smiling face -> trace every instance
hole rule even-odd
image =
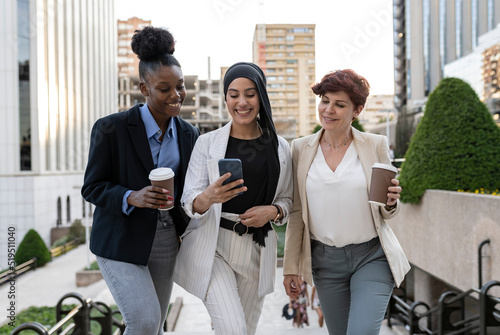
[[[167,120],[171,117],[177,116],[180,112],[181,106],[186,96],[186,92],[183,75],[179,66],[161,66],[158,70],[150,74],[145,82],[141,81],[140,84],[141,93],[147,98],[147,104],[151,113],[159,125]]]
[[[336,92],[327,92],[322,96],[318,106],[318,113],[322,127],[326,130],[344,131],[350,128],[353,119],[361,113],[363,106],[357,106],[356,108],[345,91],[338,91]]]
[[[257,119],[260,107],[260,102],[256,85],[251,79],[241,77],[235,79],[229,84],[226,99],[226,103],[227,109],[233,120],[233,124],[237,126],[254,125]]]

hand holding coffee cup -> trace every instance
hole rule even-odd
[[[389,164],[375,163],[372,167],[372,174],[370,190],[369,197],[369,202],[380,206],[391,205],[395,204],[400,193],[401,189],[398,185],[398,181],[396,184],[392,183],[392,179],[394,179],[398,171],[397,168]],[[393,193],[396,197],[388,197],[388,193]]]
[[[174,178],[175,174],[172,169],[163,167],[158,168],[154,169],[150,172],[149,177],[152,185],[160,187],[169,191],[169,194],[172,198],[172,202],[171,204],[158,209],[161,210],[171,210],[174,206]]]

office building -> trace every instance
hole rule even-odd
[[[87,160],[91,127],[96,119],[117,111],[116,22],[114,15],[114,1],[54,0],[37,1],[31,0],[2,0],[0,4],[0,44],[4,47],[0,55],[0,71],[2,75],[0,94],[0,105],[5,117],[0,126],[0,149],[3,155],[0,161],[0,228],[13,227],[18,246],[28,229],[35,229],[48,245],[50,241],[50,232],[53,227],[68,225],[75,220],[90,216],[90,205],[83,200],[80,191]],[[6,252],[1,252],[0,267],[6,266]],[[0,239],[0,250],[6,250],[7,237]]]
[[[257,24],[255,30],[253,44],[253,61],[263,69],[267,77],[267,86],[273,113],[273,117],[278,134],[289,140],[310,134],[318,122],[316,118],[316,98],[310,88],[315,82],[315,24]]]
[[[394,0],[393,7],[394,22],[395,106],[398,110],[401,127],[398,126],[398,132],[407,132],[398,145],[407,142],[413,131],[415,125],[412,119],[421,113],[429,95],[446,74],[445,69],[447,65],[471,54],[481,45],[481,36],[495,29],[500,22],[500,3],[496,0],[425,0],[421,1],[401,0]],[[458,71],[453,71],[454,75],[461,71],[458,67]],[[479,68],[478,75],[482,72]]]

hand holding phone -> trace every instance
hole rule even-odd
[[[241,159],[225,158],[218,161],[219,169],[220,176],[224,175],[225,173],[230,172],[231,176],[223,182],[223,186],[229,183],[243,178],[242,167]],[[245,185],[241,184],[235,187],[242,187]]]

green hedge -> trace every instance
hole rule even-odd
[[[449,191],[485,189],[494,190],[500,188],[500,129],[495,123],[487,108],[480,100],[468,83],[456,78],[444,78],[429,96],[424,114],[410,142],[409,147],[406,153],[399,180],[402,187],[401,201],[409,203],[419,203],[426,189],[451,190]]]
[[[55,307],[49,307],[45,306],[41,307],[32,307],[20,312],[16,317],[16,320],[14,324],[15,327],[27,322],[36,322],[40,323],[49,329],[56,324],[56,316]],[[0,327],[0,335],[7,335],[11,333],[14,328],[11,325],[7,324]],[[101,334],[101,326],[95,321],[91,321],[91,334]],[[37,332],[29,330],[21,332],[24,335],[36,335]],[[77,306],[73,304],[71,305],[63,305],[63,310],[70,310]],[[92,309],[91,315],[98,317],[103,315],[96,310]],[[122,320],[121,314],[115,315],[114,316],[117,320]],[[111,305],[110,307],[113,311],[117,310],[117,305]],[[113,326],[113,332],[117,328]]]
[[[37,266],[42,266],[51,260],[51,254],[44,242],[40,236],[35,230],[32,229],[27,232],[19,246],[15,255],[15,261],[18,265],[30,260],[31,258],[36,257],[37,259]]]

